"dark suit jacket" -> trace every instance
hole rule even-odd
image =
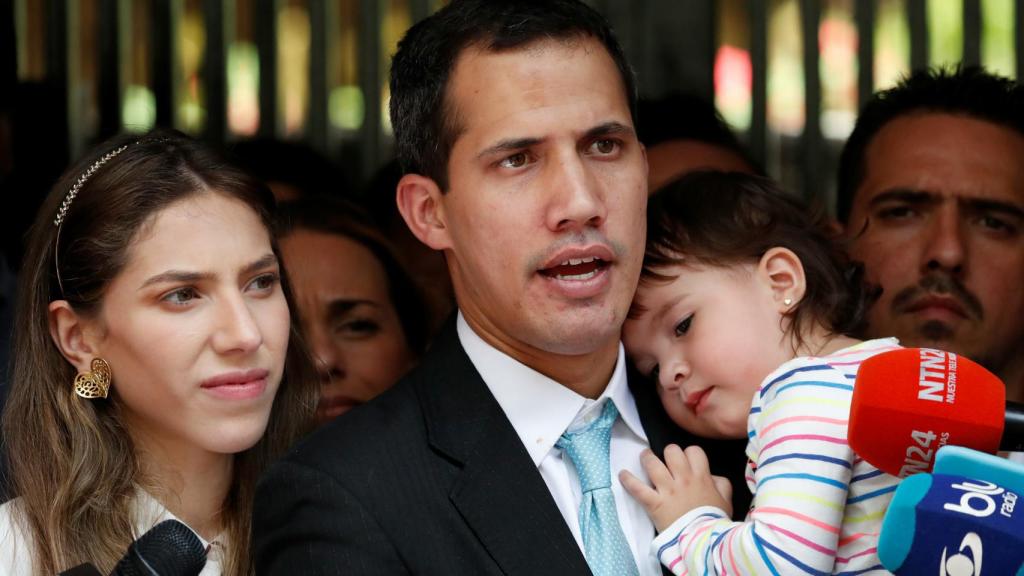
[[[258,574],[348,575],[387,574],[560,576],[590,573],[586,561],[541,477],[515,431],[460,345],[451,320],[417,369],[385,394],[325,426],[269,469],[257,487],[254,521],[255,562]],[[642,421],[652,447],[659,453],[668,441],[690,443],[666,417],[649,386],[634,391]],[[716,465],[734,468],[732,476],[743,477],[742,444],[731,442],[727,451],[710,449]]]

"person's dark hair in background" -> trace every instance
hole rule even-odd
[[[357,206],[341,200],[309,197],[279,205],[277,233],[286,267],[290,274],[306,342],[317,361],[324,387],[317,414],[319,423],[323,423],[355,405],[369,400],[395,383],[425,350],[428,342],[427,310],[418,289],[396,258],[387,241]]]
[[[602,44],[617,66],[629,103],[632,119],[636,123],[636,90],[634,74],[609,26],[599,14],[592,10],[583,11],[573,2],[535,0],[510,3],[480,1],[463,3],[461,10],[446,10],[436,15],[437,19],[431,26],[414,26],[399,44],[399,56],[393,60],[390,83],[390,109],[398,159],[404,173],[416,173],[433,179],[444,192],[448,187],[447,167],[451,149],[461,130],[459,111],[455,109],[447,90],[451,73],[458,58],[467,48],[478,44],[485,50],[497,52],[519,48],[545,38],[564,39],[592,37]],[[408,45],[416,43],[415,51]]]
[[[370,216],[387,238],[397,257],[418,287],[427,307],[427,333],[432,336],[455,308],[454,293],[443,253],[432,249],[421,242],[412,233],[399,212],[395,197],[397,185],[403,174],[397,160],[391,160],[377,171],[360,197],[358,202],[368,211]]]
[[[1016,82],[986,72],[977,66],[917,71],[893,88],[876,94],[865,106],[840,158],[838,209],[853,259],[864,262],[867,279],[881,287],[881,294],[868,313],[867,336],[898,336],[904,345],[945,349],[968,356],[992,370],[1006,383],[1009,400],[1024,400],[1024,293],[1024,160],[1024,88]]]
[[[903,116],[930,113],[948,114],[982,120],[1014,131],[1024,136],[1024,89],[1015,81],[986,72],[984,68],[976,66],[967,66],[952,69],[941,68],[918,71],[904,79],[892,88],[875,94],[860,111],[855,127],[845,144],[841,154],[838,176],[837,218],[841,222],[847,222],[858,189],[864,181],[867,170],[865,157],[869,146],[877,133],[890,122]]]
[[[238,141],[229,147],[234,158],[244,168],[266,183],[270,188],[278,202],[294,200],[309,195],[345,196],[351,188],[351,184],[342,170],[314,149],[304,143],[265,138]]]
[[[692,93],[674,93],[658,99],[640,99],[638,103],[637,133],[640,140],[646,147],[649,167],[648,187],[651,193],[686,173],[696,170],[716,170],[744,172],[759,175],[765,175],[763,170],[750,154],[718,112],[712,102],[707,99]]]

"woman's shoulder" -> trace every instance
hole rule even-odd
[[[32,553],[31,538],[25,529],[21,506],[21,500],[17,498],[8,501],[0,506],[0,576],[32,574]]]

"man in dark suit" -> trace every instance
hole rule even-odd
[[[603,19],[578,0],[457,0],[409,30],[391,64],[391,112],[399,158],[406,173],[396,189],[399,208],[411,231],[426,245],[445,253],[459,308],[416,370],[388,392],[322,429],[269,471],[258,486],[254,523],[256,567],[260,574],[617,574],[662,574],[649,546],[656,532],[638,503],[627,497],[616,479],[619,469],[642,474],[638,455],[650,445],[659,455],[667,441],[678,439],[649,386],[630,386],[619,334],[638,279],[644,246],[647,162],[634,130],[634,80],[622,52]],[[724,457],[730,472],[742,473],[742,453],[733,445]],[[590,434],[603,425],[600,455],[591,454]],[[593,473],[593,460],[603,460],[604,471]]]

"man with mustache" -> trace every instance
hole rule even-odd
[[[916,72],[896,87],[875,95],[865,106],[840,158],[838,210],[854,259],[864,263],[867,279],[883,289],[868,313],[867,337],[898,336],[903,345],[941,348],[962,354],[984,364],[1006,383],[1008,400],[1024,401],[1024,88],[1010,80],[992,75],[977,67]]]

